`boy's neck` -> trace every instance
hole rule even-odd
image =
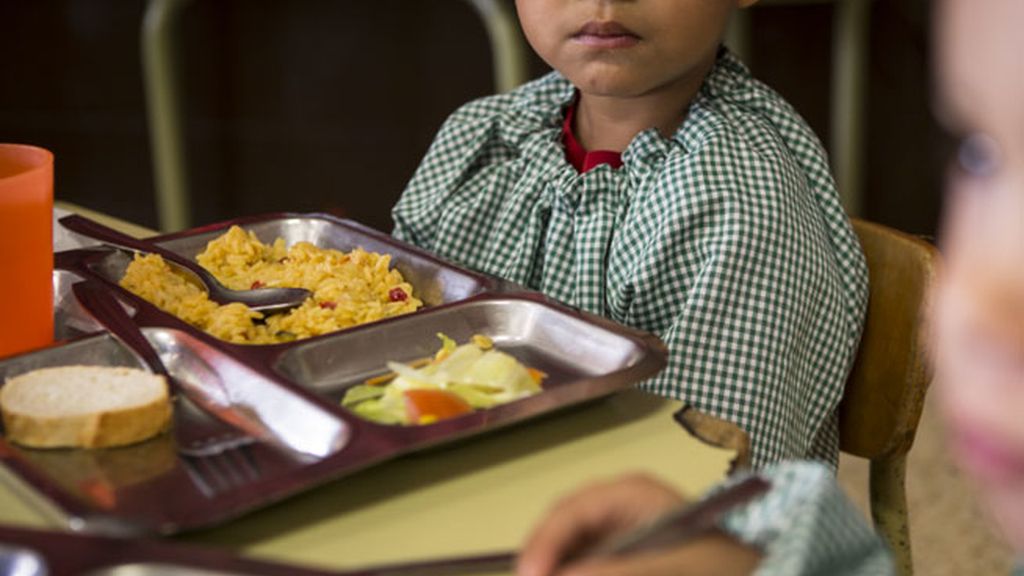
[[[627,97],[604,96],[580,92],[573,127],[577,140],[585,150],[605,150],[623,152],[639,132],[655,127],[661,135],[667,138],[672,136],[685,118],[690,104],[714,63],[713,57],[698,73],[681,78],[675,82],[639,96]]]

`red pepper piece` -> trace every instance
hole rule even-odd
[[[395,302],[406,301],[408,298],[408,294],[400,287],[395,287],[390,290],[388,294],[390,301]]]
[[[329,309],[333,310],[337,307],[337,303],[333,301],[323,301],[319,303],[319,307],[323,309]]]
[[[255,280],[251,285],[250,289],[254,289],[253,290],[261,288],[265,286],[267,284],[259,280]]]

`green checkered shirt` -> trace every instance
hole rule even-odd
[[[771,481],[771,489],[766,495],[727,515],[721,527],[739,539],[762,550],[764,558],[753,576],[895,576],[896,570],[889,551],[866,521],[863,515],[845,496],[839,487],[831,470],[817,463],[805,462],[787,462],[764,469],[757,474]]]
[[[555,72],[511,92],[471,102],[455,112],[445,123],[393,211],[394,235],[457,263],[536,289],[567,304],[658,334],[671,350],[667,369],[639,386],[649,391],[682,400],[700,410],[736,422],[751,434],[755,466],[790,457],[817,457],[835,463],[838,452],[836,410],[858,341],[867,299],[867,276],[861,250],[839,203],[821,144],[793,109],[724,50],[673,138],[663,138],[653,128],[638,134],[623,153],[623,167],[614,170],[605,164],[580,175],[568,163],[559,136],[565,109],[575,95],[573,85]]]

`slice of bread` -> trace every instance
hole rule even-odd
[[[66,366],[36,370],[9,379],[0,390],[0,411],[8,440],[25,446],[38,448],[73,447],[97,448],[127,445],[153,437],[168,427],[172,412],[166,379],[162,376],[134,368],[97,366]]]

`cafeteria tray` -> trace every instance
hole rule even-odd
[[[493,576],[510,573],[512,554],[500,553],[477,557],[451,558],[393,565],[375,566],[339,571],[245,558],[224,550],[144,538],[127,539],[100,535],[64,533],[44,530],[0,526],[0,574],[14,576],[439,576]]]
[[[21,576],[173,576],[323,576],[332,573],[288,565],[245,559],[224,551],[146,539],[126,539],[93,535],[74,534],[0,526],[0,573]]]
[[[206,458],[182,452],[173,431],[203,429],[213,418],[179,394],[172,432],[133,446],[95,450],[31,450],[0,440],[0,477],[64,526],[76,530],[119,533],[175,533],[213,525],[395,457],[490,431],[613,393],[655,374],[665,365],[665,346],[654,336],[557,303],[535,292],[454,266],[378,232],[331,216],[285,214],[246,219],[150,239],[193,259],[203,245],[233,223],[256,232],[264,242],[279,236],[346,250],[358,247],[388,254],[427,305],[419,311],[304,340],[272,345],[240,345],[221,341],[160,310],[116,284],[128,256],[113,249],[82,249],[57,253],[54,278],[57,345],[0,360],[0,382],[36,368],[77,364],[144,367],[143,362],[113,337],[77,301],[70,287],[80,281],[104,283],[128,311],[177,381],[225,395],[234,406],[259,419],[279,442],[258,441]],[[386,372],[386,361],[406,362],[432,355],[439,346],[439,331],[460,342],[482,333],[523,363],[548,373],[542,392],[520,400],[427,425],[402,427],[372,423],[353,414],[338,403],[348,388]],[[296,452],[280,446],[302,447]]]

